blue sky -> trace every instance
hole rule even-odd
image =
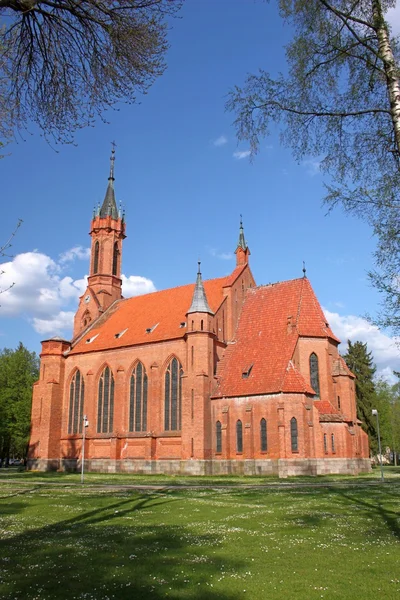
[[[232,114],[224,112],[227,91],[243,82],[246,74],[262,67],[274,74],[285,70],[284,44],[290,39],[290,29],[280,20],[274,4],[249,0],[186,0],[179,17],[170,25],[167,70],[137,105],[120,105],[106,114],[106,121],[77,133],[74,145],[51,147],[33,127],[7,148],[9,155],[1,161],[4,214],[0,226],[0,240],[5,241],[19,217],[24,220],[11,249],[12,258],[5,259],[2,287],[15,280],[15,287],[0,296],[0,347],[15,347],[21,340],[29,349],[40,352],[40,340],[55,334],[71,337],[71,319],[88,270],[89,225],[94,205],[103,200],[106,188],[112,139],[116,141],[115,186],[117,199],[125,206],[128,236],[124,243],[123,266],[125,295],[194,282],[199,256],[204,278],[221,277],[233,269],[240,213],[244,220],[245,233],[251,252],[251,267],[258,284],[300,277],[304,259],[307,273],[334,331],[343,339],[367,341],[380,370],[389,375],[391,368],[399,369],[399,353],[389,335],[369,325],[361,316],[376,313],[380,297],[368,282],[366,273],[371,267],[375,242],[367,225],[337,209],[328,215],[322,204],[325,187],[314,156],[298,165],[276,135],[262,142],[260,153],[251,164],[247,146],[236,141]]]

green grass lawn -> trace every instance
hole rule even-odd
[[[289,489],[271,486],[260,489],[247,489],[234,486],[207,490],[174,488],[149,491],[101,489],[91,485],[77,486],[71,476],[60,476],[55,480],[66,483],[63,487],[47,484],[45,478],[35,480],[22,473],[20,482],[11,483],[11,473],[0,477],[0,598],[5,600],[86,599],[106,600],[159,598],[229,600],[246,598],[255,599],[400,599],[400,481],[395,477],[383,485],[344,486],[333,481],[329,487],[301,487]]]

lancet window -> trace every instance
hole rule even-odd
[[[70,386],[69,411],[68,428],[68,434],[75,434],[82,433],[83,408],[84,404],[84,380],[79,370],[75,372],[75,373],[71,381]]]
[[[116,241],[114,244],[113,251],[113,256],[112,273],[115,277],[118,273],[118,267],[119,251],[118,244]]]
[[[183,370],[179,361],[175,358],[173,358],[167,368],[165,375],[165,393],[164,416],[164,426],[166,431],[176,431],[181,429],[181,416],[182,394],[182,382]]]
[[[238,420],[236,424],[236,447],[237,453],[242,453],[243,451],[243,434],[242,421]]]
[[[130,398],[129,421],[129,432],[139,432],[147,430],[147,405],[148,379],[145,368],[140,361],[135,367],[132,373],[130,383]]]
[[[260,448],[261,452],[266,452],[267,450],[267,423],[265,418],[262,418],[260,422]]]
[[[114,396],[114,378],[112,372],[108,366],[103,371],[101,376],[100,376],[98,388],[98,404],[97,427],[97,433],[109,433],[113,431]]]
[[[310,365],[310,381],[311,385],[315,392],[315,396],[319,398],[320,396],[319,372],[318,359],[316,353],[311,353],[309,361]]]
[[[222,451],[222,429],[221,422],[219,421],[217,421],[216,426],[216,451],[217,453],[221,453]]]
[[[295,417],[293,417],[290,422],[291,445],[291,448],[292,452],[298,452],[298,430],[297,421]]]

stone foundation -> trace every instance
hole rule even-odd
[[[353,475],[371,471],[371,459],[346,459],[342,458],[330,459],[282,459],[227,460],[153,460],[131,459],[120,460],[102,459],[85,460],[85,472],[110,473],[160,474],[172,475],[213,476],[224,475],[265,476],[274,475],[283,478],[290,476],[313,476],[334,474]],[[70,472],[79,471],[81,467],[80,461],[75,459],[28,459],[27,464],[27,470],[50,471],[60,470]]]

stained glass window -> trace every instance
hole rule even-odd
[[[97,433],[108,433],[112,432],[113,428],[114,398],[114,378],[112,372],[108,366],[106,366],[99,380],[98,393],[98,404],[97,427]]]
[[[320,396],[319,373],[318,358],[316,354],[312,353],[309,360],[310,366],[310,381],[311,385],[315,392],[315,396],[319,398]]]
[[[131,376],[130,387],[130,399],[129,422],[129,432],[135,432],[146,431],[147,427],[147,399],[148,379],[144,366],[139,362],[134,369]]]
[[[78,369],[71,380],[70,387],[69,415],[68,426],[68,434],[73,434],[82,433],[83,406],[84,404],[84,381],[79,370]]]
[[[291,443],[291,448],[292,452],[297,452],[298,450],[298,432],[297,421],[295,417],[293,417],[290,422]]]
[[[241,420],[238,420],[236,424],[236,448],[238,453],[242,453],[243,451],[243,435],[242,424]]]
[[[181,415],[182,393],[182,381],[183,371],[180,362],[174,357],[169,364],[165,374],[165,393],[164,416],[164,426],[166,431],[176,431],[181,429]]]
[[[221,453],[222,451],[222,429],[221,422],[219,421],[217,421],[216,426],[216,451],[217,453]]]
[[[267,450],[267,423],[265,418],[262,418],[260,422],[260,448],[261,452],[266,452]]]

